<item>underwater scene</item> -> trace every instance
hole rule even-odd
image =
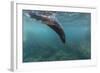
[[[23,10],[22,13],[22,18],[23,24],[22,22],[23,29],[22,27],[23,38],[22,42],[23,46],[23,52],[22,50],[23,58],[23,62],[27,63],[28,62],[37,62],[54,61],[61,61],[78,60],[84,60],[91,59],[91,13],[77,12],[73,12],[55,11],[49,11],[31,10]]]

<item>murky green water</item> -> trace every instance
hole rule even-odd
[[[32,19],[24,15],[24,10],[23,12],[23,62],[31,62],[48,61],[53,61],[70,60],[79,60],[90,59],[91,57],[91,28],[90,30],[91,25],[90,21],[91,19],[91,15],[90,13],[86,13],[70,12],[57,12],[57,16],[56,17],[63,28],[66,36],[66,44],[63,44],[60,39],[56,32],[55,32],[49,27],[45,24],[40,21],[38,21],[34,19]]]

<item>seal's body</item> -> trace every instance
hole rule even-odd
[[[66,42],[65,39],[65,34],[63,29],[60,24],[59,24],[55,18],[56,17],[52,15],[48,15],[42,14],[44,15],[40,14],[31,12],[29,12],[30,17],[36,19],[36,20],[40,20],[44,23],[46,24],[56,32],[59,36],[62,42],[65,43]]]

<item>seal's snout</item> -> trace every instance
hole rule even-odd
[[[64,34],[61,38],[62,42],[65,43],[66,43],[65,36]]]

